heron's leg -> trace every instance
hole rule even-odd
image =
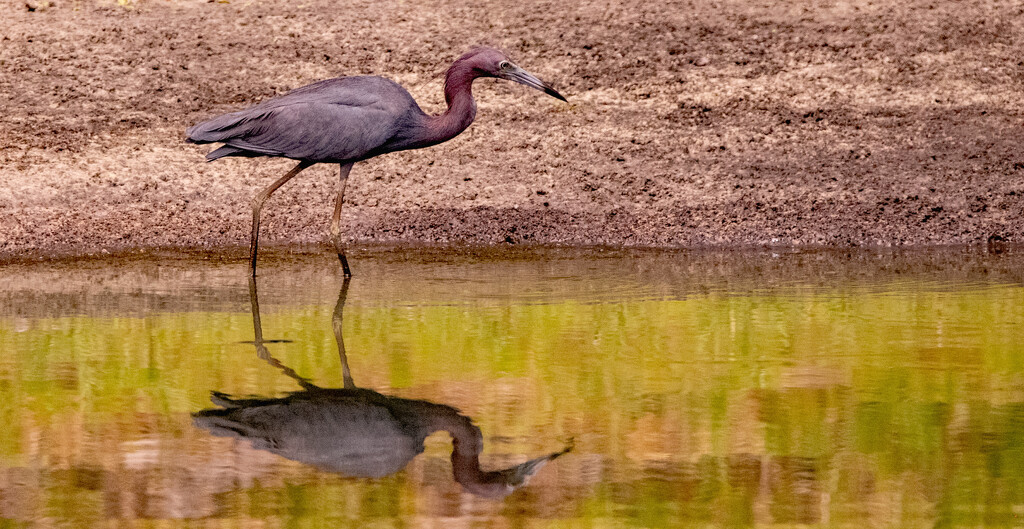
[[[349,389],[353,389],[356,387],[352,378],[349,367],[342,333],[343,321],[343,311],[347,296],[350,280],[349,276],[345,276],[340,290],[339,295],[332,317],[332,326],[335,336],[342,368],[344,388]]]
[[[345,253],[341,235],[341,214],[343,203],[344,193],[349,173],[352,167],[353,163],[340,164],[340,177],[338,187],[337,196],[330,229],[335,248],[342,266],[344,277],[349,278],[351,274]]]
[[[285,175],[274,182],[254,197],[252,201],[253,211],[253,217],[252,230],[250,242],[250,260],[249,269],[251,277],[255,277],[258,243],[258,235],[261,210],[265,202],[273,192],[304,169],[314,164],[314,162],[302,161]]]

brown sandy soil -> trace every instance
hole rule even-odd
[[[322,78],[350,74],[383,74],[405,85],[428,112],[442,112],[441,75],[449,62],[475,43],[495,44],[568,96],[570,105],[518,85],[490,80],[477,81],[478,120],[465,134],[432,149],[393,154],[356,165],[349,182],[344,220],[349,238],[359,241],[562,243],[686,246],[749,244],[890,245],[1024,241],[1024,5],[1012,1],[662,2],[441,1],[425,2],[132,0],[124,6],[108,0],[5,0],[0,11],[0,256],[92,252],[140,247],[211,247],[247,244],[252,194],[291,167],[291,161],[230,159],[204,164],[205,147],[183,144],[184,128],[199,121]],[[266,206],[264,240],[271,244],[325,242],[337,167],[317,165],[280,190]]]

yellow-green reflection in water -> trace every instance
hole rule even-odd
[[[381,395],[451,407],[481,430],[483,470],[504,468],[573,446],[503,500],[472,495],[452,476],[451,439],[442,432],[427,437],[424,451],[396,473],[372,479],[339,475],[196,426],[193,414],[212,408],[211,391],[237,397],[279,398],[301,389],[298,377],[324,388],[344,387],[332,321],[341,282],[330,256],[269,254],[258,282],[263,336],[268,353],[297,376],[291,378],[257,353],[244,263],[156,255],[76,263],[5,264],[0,287],[0,523],[81,527],[137,520],[165,527],[446,527],[450,526],[611,527],[741,526],[910,527],[1020,526],[1024,519],[1024,259],[1014,251],[940,250],[904,253],[752,252],[747,253],[539,250],[517,252],[371,249],[350,256],[356,276],[350,284],[341,328],[355,384]]]

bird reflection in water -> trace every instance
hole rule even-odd
[[[250,279],[250,291],[257,355],[295,380],[303,389],[280,398],[233,398],[215,391],[211,400],[218,407],[193,413],[195,424],[215,435],[248,440],[254,447],[324,470],[352,477],[377,478],[398,472],[423,451],[425,439],[434,432],[445,431],[451,435],[453,446],[451,457],[454,479],[469,492],[483,497],[503,498],[522,486],[548,462],[569,451],[571,447],[499,471],[482,471],[479,459],[483,446],[481,431],[472,421],[452,407],[421,400],[398,398],[355,386],[349,369],[342,333],[342,317],[350,280],[345,277],[332,318],[344,380],[344,388],[321,388],[271,356],[265,344],[276,341],[263,339],[255,279]]]

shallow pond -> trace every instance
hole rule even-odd
[[[247,281],[244,262],[167,254],[55,263],[7,264],[0,271],[0,526],[321,527],[641,527],[715,526],[932,527],[1021,526],[1024,519],[1024,259],[1020,252],[953,249],[906,252],[715,252],[386,249],[353,251],[354,279],[344,284],[330,255],[267,253],[255,285]]]

